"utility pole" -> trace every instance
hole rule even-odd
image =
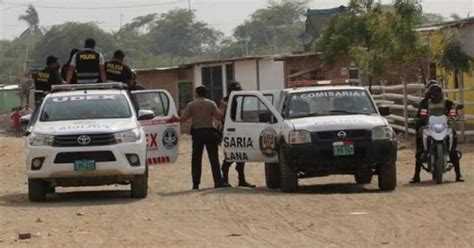
[[[190,13],[191,11],[191,0],[188,0],[188,9]]]
[[[123,14],[123,11],[120,15],[120,26],[119,30],[123,29],[122,28],[122,24],[123,18],[124,15]]]

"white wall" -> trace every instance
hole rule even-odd
[[[469,23],[471,24],[466,24],[461,30],[460,28],[461,37],[466,53],[472,57],[474,57],[474,23]]]
[[[271,58],[259,60],[260,82],[260,90],[266,90],[283,89],[285,84],[284,75],[284,61],[275,61]]]
[[[194,65],[193,70],[194,87],[197,87],[202,85],[202,74],[201,76],[202,71],[201,70],[202,66],[200,65]]]
[[[236,81],[240,82],[241,85],[244,90],[257,90],[257,75],[256,68],[257,70],[256,60],[245,60],[243,61],[235,61],[234,66],[234,70],[235,74],[234,76]]]

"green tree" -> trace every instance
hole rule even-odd
[[[217,53],[220,38],[222,37],[222,33],[212,28],[206,23],[196,20],[194,13],[184,9],[176,9],[164,14],[160,15],[151,27],[148,35],[151,42],[150,51],[155,55],[172,55],[176,56],[189,57],[201,55],[205,53]]]
[[[34,60],[37,66],[40,65],[44,65],[45,58],[50,55],[55,55],[63,62],[68,60],[71,49],[76,48],[81,49],[84,45],[84,41],[88,38],[92,38],[96,40],[97,44],[97,50],[103,52],[107,59],[117,47],[116,41],[110,33],[106,33],[95,24],[93,23],[79,23],[70,22],[63,24],[54,26],[46,32],[42,38],[39,41],[34,53]]]
[[[21,36],[36,36],[41,35],[41,31],[40,29],[39,22],[40,22],[38,13],[34,7],[33,5],[29,5],[27,9],[25,14],[21,15],[20,15],[18,19],[27,23],[29,27],[28,28],[28,29],[23,32]]]
[[[272,2],[265,8],[259,9],[254,12],[248,20],[235,28],[233,36],[234,40],[244,49],[244,55],[264,53],[270,53],[289,52],[295,49],[299,45],[294,41],[298,33],[304,31],[304,17],[307,6],[304,2],[282,1],[280,3]],[[231,46],[235,46],[233,43]]]

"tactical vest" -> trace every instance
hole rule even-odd
[[[100,81],[100,54],[92,50],[84,50],[76,53],[76,71],[77,83],[81,84],[84,83],[96,83]]]
[[[45,68],[37,73],[35,80],[35,89],[37,90],[46,91],[50,91],[51,89],[51,81],[50,79],[51,77],[49,68]]]
[[[443,99],[442,101],[438,103],[434,103],[430,101],[429,100],[428,112],[430,115],[437,116],[445,115],[447,114],[446,105],[446,101]]]
[[[125,66],[122,64],[117,62],[111,61],[110,61],[105,63],[105,67],[107,79],[109,81],[122,82],[128,84],[127,80],[125,77],[124,72]]]

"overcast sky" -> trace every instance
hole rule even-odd
[[[39,14],[41,26],[48,27],[68,21],[85,22],[96,22],[105,30],[110,31],[119,29],[121,24],[125,24],[135,17],[153,13],[163,13],[176,8],[188,8],[188,0],[63,0],[0,0],[0,38],[9,39],[16,37],[24,31],[27,25],[18,21],[18,16],[23,14],[29,3],[35,5]],[[198,19],[205,21],[215,28],[220,30],[227,34],[231,34],[233,28],[244,21],[255,10],[266,6],[268,0],[190,0],[192,9],[196,11]],[[437,13],[447,16],[456,13],[462,17],[474,16],[474,0],[421,0],[425,12]],[[349,0],[311,0],[310,8],[328,8],[346,4]],[[385,3],[389,3],[393,0],[381,0]]]

